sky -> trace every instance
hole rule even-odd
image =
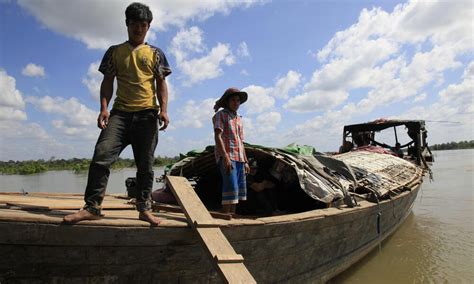
[[[474,9],[472,1],[400,1],[300,0],[261,1],[257,0],[207,0],[203,1],[179,0],[145,1],[155,15],[147,39],[147,43],[160,47],[165,53],[173,71],[167,79],[170,95],[169,109],[170,127],[161,133],[155,155],[172,156],[213,144],[212,116],[214,103],[228,87],[237,87],[249,93],[249,99],[238,111],[244,120],[245,142],[270,146],[283,146],[293,143],[312,145],[319,151],[336,151],[341,144],[343,125],[371,121],[377,119],[422,119],[427,121],[429,144],[474,139],[473,119],[474,45]],[[95,126],[99,108],[99,88],[102,78],[98,65],[107,47],[127,40],[124,11],[131,1],[105,0],[0,0],[0,161],[61,158],[91,158],[100,130]],[[129,146],[122,155],[125,159],[133,156]]]

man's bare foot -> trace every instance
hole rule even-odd
[[[223,204],[222,207],[221,213],[230,214],[235,214],[236,210],[236,204]]]
[[[100,219],[100,216],[95,215],[86,210],[81,210],[77,212],[69,215],[64,216],[63,221],[64,223],[69,224],[73,224],[81,221],[88,220],[95,220]]]
[[[145,221],[149,223],[153,227],[157,226],[161,223],[161,219],[153,215],[151,211],[144,211],[139,213],[139,220]]]

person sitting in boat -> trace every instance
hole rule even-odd
[[[360,147],[369,146],[371,142],[373,139],[373,135],[369,132],[361,132],[359,133],[354,133],[353,136],[353,140],[358,148]]]
[[[391,148],[392,152],[396,154],[398,157],[403,158],[404,154],[403,150],[401,148],[401,144],[397,142],[394,147]]]
[[[344,141],[340,148],[339,147],[339,151],[340,155],[341,153],[345,153],[351,151],[354,147],[353,143],[349,141]]]
[[[214,128],[215,146],[215,153],[216,161],[222,177],[222,211],[225,213],[235,213],[236,207],[240,200],[247,200],[246,175],[250,170],[243,142],[244,134],[242,120],[237,112],[241,104],[245,103],[248,97],[248,94],[236,88],[229,88],[224,93],[219,100],[216,101],[214,108],[215,114],[212,119]]]
[[[252,204],[248,207],[254,207],[252,208],[255,214],[261,214],[267,216],[271,216],[277,209],[277,183],[276,179],[271,176],[266,169],[259,167],[256,160],[252,160],[250,164],[250,171],[247,177],[247,187],[250,188],[248,195],[248,201]]]

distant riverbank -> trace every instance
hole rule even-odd
[[[448,150],[467,149],[474,149],[474,140],[469,140],[471,141],[450,142],[446,143],[436,144],[430,146],[430,149],[434,151],[441,150]]]
[[[67,160],[61,159],[40,160],[20,161],[10,161],[6,162],[0,161],[0,174],[14,175],[15,174],[25,175],[39,173],[48,171],[67,170],[78,172],[86,171],[88,168],[91,161],[90,159],[82,159],[75,158]],[[135,167],[135,163],[133,159],[125,159],[119,158],[112,166],[113,169],[133,168]],[[168,158],[170,157],[156,157],[154,163],[154,167],[158,167],[167,165],[177,161],[179,157]]]
[[[9,174],[7,175],[16,174],[25,175],[39,173],[48,171],[67,170],[78,172],[86,171],[88,169],[91,159],[81,159],[75,158],[66,160],[64,159],[54,159],[54,157],[49,160],[12,161],[11,159],[9,162],[0,161],[0,174]],[[430,148],[432,151],[443,150],[470,149],[474,149],[474,140],[467,141],[451,142],[431,145]],[[119,158],[117,162],[111,167],[114,169],[133,168],[135,167],[135,163],[133,159],[125,159]],[[164,166],[176,162],[180,157],[162,157],[158,156],[155,160],[154,165],[156,167]]]

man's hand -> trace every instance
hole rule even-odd
[[[250,168],[248,162],[245,162],[244,168],[245,170],[245,174],[249,174],[250,172]]]
[[[231,172],[233,168],[232,163],[229,157],[226,156],[224,159],[224,164],[226,171],[226,173],[230,175]]]
[[[163,122],[163,126],[159,129],[161,130],[165,130],[167,127],[169,123],[169,118],[167,112],[165,112],[161,111],[159,115],[160,120]]]
[[[101,111],[98,117],[97,121],[97,125],[100,129],[104,129],[107,127],[109,116],[109,114],[108,110],[103,110],[105,111]]]

